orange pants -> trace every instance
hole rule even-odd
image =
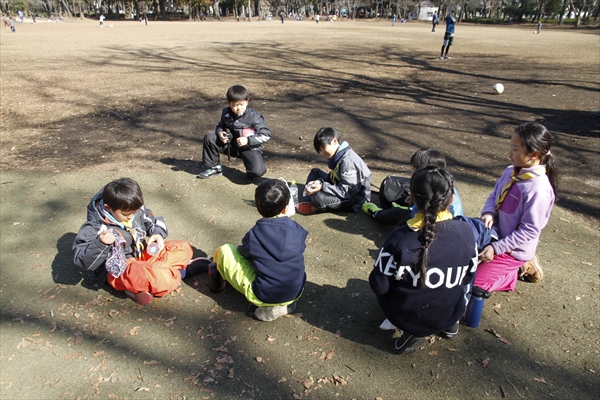
[[[181,284],[181,278],[180,269],[185,269],[192,257],[193,253],[192,249],[189,243],[182,241],[166,241],[163,249],[154,256],[148,260],[144,261],[133,258],[128,259],[126,269],[122,275],[118,278],[114,278],[111,274],[108,274],[108,284],[119,291],[128,290],[134,293],[143,292],[148,292],[155,296],[159,297],[163,296],[176,289]]]

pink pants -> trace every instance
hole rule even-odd
[[[511,291],[515,289],[518,278],[519,269],[525,262],[517,259],[506,253],[497,255],[490,261],[485,263],[479,264],[474,282],[474,285],[491,292],[496,291]]]

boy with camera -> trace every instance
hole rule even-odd
[[[260,113],[248,107],[249,95],[245,87],[238,85],[234,85],[227,90],[227,106],[222,111],[221,118],[214,132],[206,134],[203,141],[203,152],[202,159],[203,171],[197,177],[201,179],[205,179],[222,174],[222,167],[220,163],[220,154],[226,154],[230,156],[242,158],[249,179],[260,177],[266,173],[267,168],[263,156],[262,145],[270,139],[271,132]]]

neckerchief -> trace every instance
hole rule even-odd
[[[411,230],[415,231],[419,231],[423,227],[424,223],[424,215],[421,213],[417,213],[414,218],[407,221],[407,224]],[[453,218],[452,213],[447,210],[444,210],[437,213],[436,218],[436,223],[441,221],[450,220]]]
[[[497,215],[498,209],[505,199],[508,193],[515,182],[519,182],[538,177],[546,173],[545,166],[541,165],[536,168],[530,171],[525,172],[521,174],[517,175],[516,169],[513,169],[511,176],[511,180],[508,182],[506,184],[502,190],[496,202],[495,211]]]
[[[340,144],[335,155],[328,160],[328,166],[330,169],[329,177],[333,184],[337,184],[340,180],[339,173],[339,161],[344,155],[347,151],[351,149],[348,143],[345,141]]]
[[[100,200],[98,203],[98,208],[107,221],[121,228],[128,232],[132,236],[133,242],[133,246],[131,246],[135,249],[134,258],[140,258],[143,252],[145,245],[141,239],[140,235],[138,235],[137,230],[133,228],[133,219],[129,221],[125,222],[121,222],[116,219],[111,213],[104,208],[104,201]]]

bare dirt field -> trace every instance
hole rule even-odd
[[[0,31],[0,235],[0,398],[182,398],[347,399],[516,398],[597,398],[600,391],[599,251],[600,193],[600,91],[598,29],[548,28],[533,36],[534,25],[490,26],[458,24],[449,60],[438,60],[444,26],[432,34],[428,23],[413,23],[391,27],[388,21],[284,22],[149,22],[107,22],[102,29],[93,20],[15,24],[18,32]],[[519,283],[515,292],[494,294],[486,304],[480,329],[463,327],[453,342],[432,337],[426,347],[413,355],[395,355],[392,350],[392,333],[377,329],[383,318],[366,281],[376,254],[390,230],[363,214],[326,214],[293,217],[310,232],[305,255],[308,281],[296,313],[268,324],[257,321],[244,297],[229,288],[217,295],[210,293],[204,275],[187,281],[178,291],[143,308],[111,291],[74,267],[70,248],[89,200],[106,182],[126,175],[139,181],[148,206],[167,220],[172,238],[188,240],[200,253],[209,255],[224,242],[238,243],[258,217],[253,205],[254,185],[246,183],[241,162],[224,160],[225,176],[199,182],[202,136],[216,125],[227,87],[243,83],[251,92],[250,106],[262,112],[274,135],[266,147],[268,176],[303,182],[311,167],[327,165],[312,149],[312,136],[322,126],[334,126],[371,167],[375,186],[388,174],[410,175],[409,156],[420,147],[435,147],[446,155],[468,215],[476,216],[496,179],[507,165],[508,136],[519,122],[538,120],[554,132],[561,175],[558,200],[537,252],[545,268],[545,280],[536,284]],[[498,81],[506,87],[503,95],[494,95],[490,87]]]

